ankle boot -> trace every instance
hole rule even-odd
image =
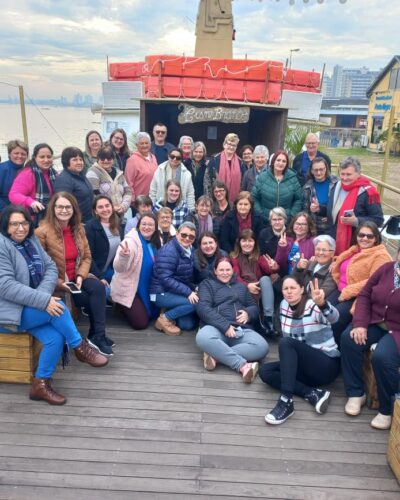
[[[62,405],[66,403],[66,398],[62,395],[55,392],[51,386],[50,379],[42,378],[34,378],[33,382],[32,382],[29,396],[31,400],[39,401],[42,400],[46,401],[50,404],[55,405]]]
[[[108,358],[102,354],[101,355],[98,351],[88,344],[87,340],[82,340],[81,344],[77,347],[74,350],[76,356],[79,361],[86,363],[94,367],[100,367],[105,366],[108,362]]]

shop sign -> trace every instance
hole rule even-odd
[[[182,111],[178,116],[178,120],[179,124],[183,124],[205,122],[239,123],[246,123],[249,121],[250,111],[250,107],[246,106],[240,107],[231,107],[233,108],[219,106],[217,107],[197,107],[186,104],[179,104],[178,109]]]
[[[375,104],[375,108],[376,110],[380,110],[387,111],[391,109],[391,105],[389,104]]]

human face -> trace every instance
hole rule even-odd
[[[321,266],[328,264],[332,261],[334,251],[330,249],[329,245],[328,243],[324,241],[319,241],[315,248],[315,254],[316,260]]]
[[[180,194],[180,188],[177,186],[173,184],[169,186],[167,190],[167,201],[170,203],[176,203],[179,198]]]
[[[26,162],[28,155],[25,150],[24,151],[21,147],[17,146],[10,152],[9,157],[9,158],[14,164],[22,166]]]
[[[151,145],[149,140],[145,138],[142,138],[137,144],[137,149],[140,154],[144,156],[148,156],[150,149]]]
[[[203,202],[202,203],[198,203],[196,207],[197,214],[202,218],[206,218],[210,213],[211,209],[211,205],[209,203]]]
[[[163,232],[168,232],[172,223],[172,218],[170,215],[164,214],[159,214],[158,217],[158,222],[159,226]]]
[[[189,154],[191,151],[192,146],[192,142],[190,140],[186,139],[181,143],[181,148],[183,152]]]
[[[118,132],[112,137],[111,142],[112,145],[116,151],[120,151],[125,145],[125,139],[122,133]]]
[[[321,161],[322,162],[317,162],[312,165],[311,172],[314,177],[315,180],[321,182],[325,180],[327,176],[327,170],[325,164]]]
[[[249,255],[253,252],[255,244],[255,242],[253,238],[248,238],[244,239],[241,239],[239,243],[243,254],[245,255]]]
[[[295,234],[298,239],[304,238],[307,235],[308,231],[308,224],[305,216],[299,216],[295,221],[293,225],[293,230]]]
[[[182,157],[179,151],[173,150],[169,153],[169,161],[170,165],[174,168],[177,168],[181,162],[182,161]]]
[[[232,141],[228,141],[224,143],[223,148],[225,153],[227,157],[231,158],[234,154],[236,151],[237,147],[237,143],[231,142]]]
[[[251,208],[251,204],[249,200],[244,198],[239,201],[236,206],[237,213],[242,217],[245,218],[250,212]]]
[[[273,166],[274,171],[274,175],[283,175],[283,173],[287,165],[287,160],[284,154],[279,154],[276,158],[274,162],[274,168]]]
[[[285,225],[285,219],[282,217],[276,215],[272,215],[270,222],[271,222],[272,229],[277,233],[283,232],[282,231]]]
[[[225,189],[223,188],[215,188],[213,192],[215,199],[220,202],[226,199],[227,195],[227,193]]]
[[[111,158],[106,158],[102,159],[98,159],[97,162],[99,166],[108,172],[110,172],[112,169],[113,163],[113,159]]]
[[[176,237],[180,245],[185,248],[189,248],[193,243],[196,237],[196,232],[187,227],[183,227],[180,231],[177,232]]]
[[[317,137],[313,135],[310,135],[306,137],[306,141],[305,144],[307,151],[310,156],[315,156],[315,155],[317,151],[319,142]]]
[[[376,245],[376,239],[371,229],[370,229],[366,227],[361,227],[357,235],[357,243],[361,250],[371,248]]]
[[[102,198],[97,201],[95,209],[95,213],[103,223],[108,223],[113,212],[113,208],[111,203],[106,199]]]
[[[251,149],[248,148],[244,150],[242,154],[242,160],[248,165],[252,163],[253,159],[253,154],[251,150]]]
[[[143,215],[144,213],[151,212],[152,210],[152,206],[150,205],[143,204],[139,204],[138,209],[138,211],[139,215]]]
[[[166,139],[167,132],[167,128],[163,126],[155,126],[153,130],[153,134],[156,144],[164,144]]]
[[[102,141],[100,137],[97,133],[93,133],[91,134],[90,134],[87,140],[88,144],[88,146],[92,155],[92,156],[96,156],[97,153],[102,145]]]
[[[360,173],[355,170],[357,169],[353,166],[351,165],[346,168],[340,170],[340,180],[343,185],[349,185],[360,177]]]
[[[192,152],[192,156],[194,160],[194,161],[199,162],[204,158],[204,151],[202,147],[201,146],[197,146]]]
[[[82,157],[78,156],[75,157],[70,159],[69,163],[68,168],[69,171],[76,174],[80,174],[82,171],[84,167],[84,162]]]
[[[54,207],[55,212],[55,216],[60,223],[64,226],[68,225],[68,223],[72,217],[74,213],[73,208],[69,200],[63,197],[61,197],[56,200]]]
[[[214,271],[217,278],[217,279],[223,283],[229,283],[233,275],[233,270],[232,266],[229,262],[225,261],[221,261],[215,269]]]
[[[295,280],[291,278],[287,278],[284,282],[282,288],[283,297],[289,304],[293,306],[299,303],[301,299],[302,295],[305,289],[299,285]]]
[[[8,233],[11,239],[17,243],[22,243],[26,238],[29,232],[30,223],[25,218],[23,214],[16,213],[12,213],[9,220],[8,229]]]
[[[53,163],[53,156],[51,152],[47,147],[44,147],[40,149],[39,150],[35,158],[34,158],[36,163],[41,170],[48,170],[52,167]]]
[[[254,163],[257,169],[257,170],[261,170],[263,168],[267,161],[267,159],[266,155],[262,154],[261,154],[254,156]]]
[[[156,230],[156,226],[155,222],[151,217],[145,216],[140,220],[140,224],[138,229],[142,235],[146,240],[150,240]]]
[[[204,236],[201,240],[200,244],[200,248],[204,255],[208,257],[212,257],[215,253],[217,248],[217,244],[215,240],[213,238],[206,236]]]

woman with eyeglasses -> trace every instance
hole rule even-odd
[[[334,262],[331,272],[333,278],[337,285],[338,290],[332,293],[328,298],[331,303],[338,309],[340,316],[338,322],[333,325],[333,329],[336,341],[339,344],[341,336],[343,332],[351,322],[352,318],[352,310],[357,297],[371,276],[376,271],[384,264],[392,260],[390,255],[382,243],[381,235],[377,226],[373,221],[365,221],[356,228],[354,236],[356,243],[347,250],[338,255]]]
[[[132,193],[122,171],[115,168],[113,164],[114,156],[111,146],[102,146],[98,152],[97,157],[97,161],[87,171],[86,176],[92,187],[95,195],[104,195],[109,197],[112,201],[114,210],[119,217],[123,219],[125,214],[131,205]]]
[[[52,197],[45,218],[36,231],[36,235],[45,250],[55,263],[58,271],[58,276],[55,293],[62,294],[67,301],[72,301],[79,308],[85,308],[89,318],[89,325],[88,340],[98,351],[107,356],[113,356],[112,347],[114,343],[106,334],[106,293],[104,284],[90,272],[91,262],[91,255],[89,245],[81,219],[80,211],[75,197],[68,192],[59,192]],[[75,291],[79,293],[70,293]]]
[[[195,206],[195,199],[194,188],[192,180],[192,176],[190,172],[182,162],[183,155],[182,150],[176,148],[172,148],[168,155],[168,160],[160,164],[155,172],[150,185],[150,197],[154,203],[163,198],[168,180],[174,180],[180,184],[182,200],[186,203],[190,210],[193,210]]]
[[[36,227],[44,216],[51,197],[55,189],[57,174],[53,166],[53,150],[46,142],[35,145],[31,159],[15,178],[12,184],[8,195],[11,203],[23,206],[31,213],[32,218]]]
[[[284,230],[279,240],[276,255],[276,259],[283,274],[291,274],[298,264],[304,265],[310,259],[314,256],[314,245],[313,241],[316,234],[316,228],[314,222],[306,212],[300,212],[295,215],[290,224],[288,230],[288,236]]]
[[[192,150],[194,142],[192,138],[192,137],[184,135],[180,137],[178,145],[178,149],[182,149],[182,154],[183,160],[186,160],[190,158],[190,154]]]
[[[172,210],[168,207],[162,207],[157,211],[156,215],[158,223],[158,228],[160,237],[161,245],[165,245],[169,241],[174,238],[176,234],[176,230],[173,224],[173,214]]]
[[[157,213],[161,208],[166,207],[171,209],[173,214],[172,221],[173,226],[177,229],[184,221],[187,216],[189,215],[190,211],[186,203],[183,199],[181,186],[179,182],[173,179],[171,179],[166,182],[165,191],[163,197],[157,201],[154,205],[153,212]]]
[[[78,360],[96,367],[105,366],[109,360],[90,346],[81,336],[76,327],[66,306],[54,293],[57,281],[57,270],[53,261],[44,250],[35,236],[33,224],[27,211],[21,206],[9,205],[2,211],[0,219],[0,335],[26,331],[41,342],[42,347],[40,352],[38,365],[30,389],[30,399],[37,401],[43,400],[53,405],[63,405],[67,400],[64,396],[53,389],[51,381],[66,343],[73,349]]]
[[[247,144],[243,146],[242,145],[241,151],[240,149],[239,155],[242,160],[242,161],[246,168],[246,171],[250,170],[254,165],[254,161],[253,154],[254,150],[253,146]]]
[[[108,144],[112,149],[114,154],[114,160],[113,164],[115,168],[120,170],[123,172],[125,171],[126,163],[131,153],[128,146],[127,133],[121,128],[116,128],[111,134],[109,139]]]
[[[86,173],[89,168],[97,161],[97,156],[99,151],[103,145],[103,141],[101,136],[99,132],[94,130],[92,130],[87,133],[85,140],[85,149],[83,153],[84,157],[84,172]]]
[[[218,179],[224,183],[228,187],[229,201],[233,203],[241,189],[240,189],[242,178],[247,169],[242,160],[236,153],[237,147],[240,139],[235,133],[230,133],[225,136],[223,147],[223,151],[211,158],[207,166],[204,181],[204,190],[206,195],[211,195],[213,183]]]
[[[303,188],[303,208],[315,221],[317,230],[317,234],[327,234],[331,231],[328,222],[327,207],[329,196],[338,181],[337,177],[331,174],[328,162],[323,157],[317,157],[312,160],[310,168],[308,172],[308,179]]]
[[[370,349],[371,345],[377,344],[372,355],[372,365],[376,380],[379,403],[379,412],[370,423],[372,427],[378,429],[390,429],[392,421],[392,402],[399,387],[400,376],[400,249],[399,247],[396,261],[385,263],[371,275],[366,284],[358,295],[352,322],[341,336],[342,366],[344,384],[348,400],[345,407],[345,412],[349,415],[357,417],[366,401],[363,376],[364,353]]]
[[[161,244],[157,228],[157,219],[152,213],[145,213],[139,218],[137,228],[128,232],[119,246],[114,261],[114,273],[111,283],[111,296],[114,302],[120,304],[122,312],[134,330],[141,330],[147,328],[149,321],[157,316],[158,311],[153,302],[150,301],[149,288],[152,271],[158,250]]]
[[[168,335],[180,335],[182,330],[192,330],[196,324],[195,305],[199,300],[193,278],[193,267],[194,261],[192,245],[196,238],[196,228],[192,222],[184,222],[178,229],[176,237],[163,246],[159,251],[155,260],[150,285],[150,299],[156,306],[165,310],[157,319],[154,327]]]

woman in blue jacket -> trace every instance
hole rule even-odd
[[[165,313],[160,314],[154,326],[168,335],[180,335],[181,329],[188,330],[194,329],[196,323],[195,308],[198,298],[193,281],[193,250],[192,245],[196,237],[196,229],[194,224],[190,222],[184,222],[179,227],[175,237],[160,249],[155,260],[150,285],[150,298],[158,308],[165,308]]]

